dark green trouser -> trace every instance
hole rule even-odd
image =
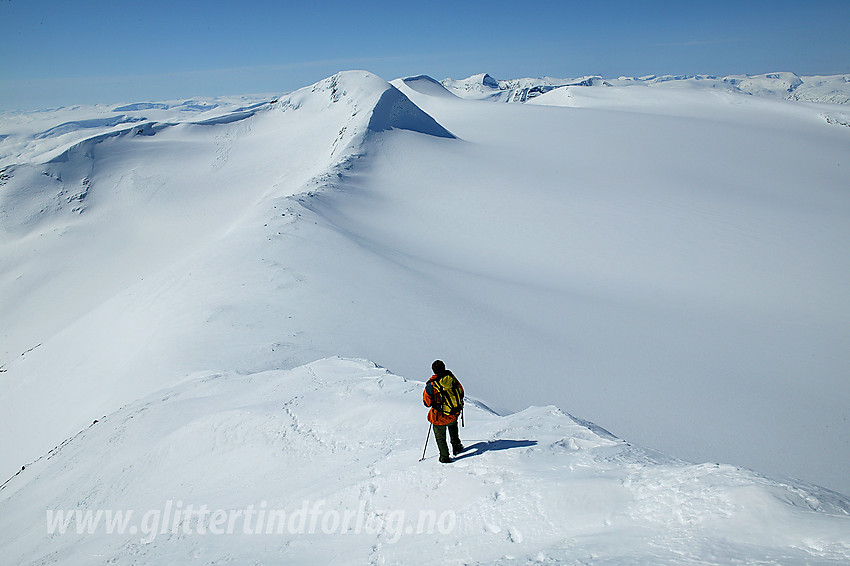
[[[459,437],[458,424],[456,421],[447,425],[433,425],[434,435],[438,445],[441,460],[449,460],[449,451],[446,436],[447,428],[449,433],[453,447],[461,447],[461,441]]]

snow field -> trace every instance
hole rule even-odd
[[[512,395],[510,404],[500,392],[488,402],[514,411],[542,399],[578,412],[642,442],[691,459],[740,462],[754,468],[807,478],[824,454],[847,450],[845,410],[850,394],[841,377],[848,370],[840,344],[850,339],[846,323],[850,307],[843,290],[850,284],[850,272],[841,258],[850,247],[847,219],[847,131],[824,123],[817,108],[708,91],[663,94],[647,87],[574,87],[578,108],[491,104],[424,96],[396,81],[401,89],[465,143],[445,142],[401,134],[369,164],[327,211],[346,232],[380,243],[391,242],[397,257],[404,257],[425,277],[432,277],[498,322],[481,328],[441,342],[441,356],[475,360],[463,372],[483,377],[482,385]],[[837,487],[845,482],[843,464],[839,464],[821,481]],[[446,313],[446,328],[462,328],[464,317]],[[527,380],[521,388],[510,387],[516,371]],[[474,357],[466,353],[475,341],[482,345]],[[542,104],[559,90],[534,99]],[[650,425],[646,415],[665,415]]]

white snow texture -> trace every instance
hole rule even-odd
[[[1,414],[0,542],[5,562],[17,564],[163,563],[422,564],[846,564],[850,559],[850,458],[850,358],[850,118],[847,77],[799,77],[788,72],[752,77],[666,77],[497,80],[483,73],[461,81],[411,77],[388,82],[365,71],[347,71],[273,100],[248,97],[66,108],[0,115],[0,408]],[[443,358],[463,383],[468,396],[461,436],[468,449],[452,464],[439,464],[432,436],[425,460],[419,461],[428,429],[420,394],[434,358]],[[79,526],[77,513],[99,523]],[[106,524],[119,512],[127,523]]]

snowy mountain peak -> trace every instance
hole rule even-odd
[[[355,104],[358,100],[371,98],[382,93],[389,88],[390,84],[377,76],[367,71],[343,71],[322,80],[309,87],[299,90],[295,94],[308,91],[312,93],[324,93],[333,104],[345,99],[349,104]]]
[[[141,115],[122,115],[110,118],[69,121],[32,134],[19,144],[33,147],[31,154],[19,153],[19,161],[3,168],[5,190],[0,203],[0,217],[3,231],[22,233],[36,222],[63,212],[79,213],[85,210],[92,182],[92,171],[98,155],[110,153],[106,146],[122,145],[137,146],[140,137],[153,137],[169,128],[182,132],[212,127],[216,130],[256,117],[252,129],[263,129],[258,123],[270,128],[289,128],[292,121],[307,128],[309,119],[324,124],[323,133],[334,133],[332,138],[322,141],[332,159],[313,170],[317,173],[350,155],[357,155],[365,135],[395,129],[407,130],[444,138],[455,137],[389,83],[367,71],[344,71],[271,102],[256,103],[246,107],[222,108],[211,116],[210,111],[220,107],[216,103],[201,104],[193,101],[176,104],[138,103],[121,107],[126,112],[172,111],[169,121],[152,121]],[[282,119],[278,114],[299,109],[299,118],[289,114]],[[193,108],[193,115],[186,115],[185,108]],[[205,109],[203,117],[196,116]]]
[[[444,84],[447,82],[454,87],[462,87],[469,90],[485,88],[486,89],[499,90],[501,87],[499,81],[497,80],[487,73],[479,73],[461,80],[445,79]]]
[[[290,109],[310,108],[315,111],[322,111],[336,105],[344,105],[352,119],[362,120],[359,116],[369,116],[364,130],[379,132],[394,129],[408,130],[440,137],[455,137],[412,102],[394,86],[373,74],[366,71],[345,71],[327,78],[309,87],[298,90],[277,102],[276,106],[285,110]]]
[[[445,79],[441,84],[448,90],[461,98],[474,99],[481,99],[500,102],[524,102],[561,86],[569,85],[578,86],[594,86],[601,83],[608,85],[599,77],[588,77],[571,81],[566,81],[562,79],[542,78],[527,78],[504,80],[497,80],[488,74],[477,74],[462,80]]]
[[[496,94],[501,90],[499,82],[489,75],[485,73],[469,76],[467,79],[458,80],[447,78],[440,83],[451,92],[453,92],[462,98],[483,98]]]

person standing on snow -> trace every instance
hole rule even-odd
[[[447,430],[450,436],[454,455],[456,456],[464,450],[459,435],[457,420],[463,408],[464,391],[459,381],[446,367],[443,361],[437,360],[432,363],[432,370],[434,374],[428,381],[423,392],[423,402],[426,407],[431,407],[426,419],[432,424],[440,455],[439,462],[449,464],[452,460],[449,454],[446,436]]]

